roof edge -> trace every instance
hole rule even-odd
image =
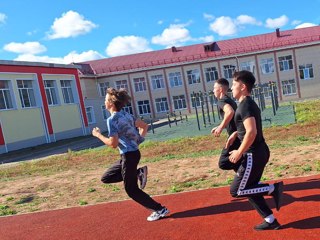
[[[4,60],[0,60],[0,65],[8,65],[23,66],[27,66],[42,67],[59,68],[67,68],[78,69],[82,67],[77,65],[71,64],[59,64],[53,63],[35,62],[20,61]]]

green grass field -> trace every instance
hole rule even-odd
[[[145,140],[156,141],[163,141],[171,139],[188,137],[204,135],[208,135],[213,127],[217,126],[221,121],[218,116],[215,110],[215,123],[213,120],[213,116],[210,111],[210,115],[211,125],[209,122],[207,114],[205,114],[206,127],[204,124],[203,115],[199,113],[199,117],[200,132],[199,130],[196,115],[188,115],[188,121],[185,120],[185,115],[182,122],[179,116],[177,119],[177,125],[171,117],[171,129],[167,120],[160,124],[154,123],[154,135],[150,128],[147,136]],[[294,108],[292,104],[287,104],[279,107],[274,116],[272,107],[266,107],[262,113],[262,123],[264,127],[277,126],[283,126],[295,123],[295,117]]]

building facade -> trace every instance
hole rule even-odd
[[[194,112],[194,103],[191,98],[192,92],[207,92],[212,90],[214,82],[219,78],[224,77],[232,83],[232,75],[235,70],[248,70],[253,72],[266,98],[270,98],[269,82],[275,82],[280,102],[309,98],[319,97],[320,85],[320,26],[284,31],[277,30],[271,33],[210,43],[179,47],[173,47],[169,49],[104,59],[81,63],[80,74],[81,83],[90,125],[98,125],[105,130],[105,121],[108,115],[104,108],[105,89],[109,87],[120,88],[126,88],[132,97],[132,104],[125,109],[137,116],[151,117],[156,119],[166,117],[167,112],[180,111],[185,114]]]
[[[63,139],[89,134],[88,124],[81,89],[77,67],[73,65],[38,63],[11,61],[0,61],[0,154],[19,149],[57,141]]]

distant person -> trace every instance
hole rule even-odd
[[[236,126],[234,121],[234,117],[237,106],[236,102],[227,95],[229,88],[229,84],[228,80],[224,78],[220,78],[215,82],[213,90],[215,96],[218,100],[217,104],[219,112],[223,119],[220,124],[212,129],[211,132],[215,137],[219,137],[224,128],[226,130],[229,136],[236,131]],[[223,148],[219,160],[219,168],[223,170],[232,170],[237,171],[241,163],[240,161],[233,163],[229,161],[229,156],[230,156],[229,152],[233,150],[238,149],[241,143],[238,137],[229,148]]]
[[[242,143],[239,148],[230,152],[230,161],[235,164],[241,160],[241,164],[235,176],[230,188],[230,192],[233,197],[247,197],[249,201],[258,212],[264,220],[261,224],[255,226],[254,230],[266,230],[279,229],[281,226],[274,216],[272,211],[265,201],[264,196],[269,195],[273,196],[277,210],[280,211],[283,189],[283,182],[279,182],[274,184],[265,184],[259,182],[270,156],[270,152],[263,135],[260,109],[250,95],[252,89],[255,83],[255,77],[251,72],[243,70],[239,72],[235,72],[233,76],[232,93],[234,98],[239,101],[238,107],[235,113],[235,120],[237,131],[232,134],[227,141],[226,147],[230,146],[238,137]]]
[[[137,171],[137,167],[141,157],[138,145],[143,141],[148,129],[148,125],[140,119],[136,119],[130,114],[121,110],[131,99],[127,92],[123,89],[117,90],[112,88],[108,88],[105,100],[106,109],[112,114],[107,120],[108,137],[103,136],[97,127],[92,130],[92,135],[98,138],[107,145],[120,150],[120,160],[111,166],[103,175],[101,179],[102,183],[114,183],[123,181],[124,183],[125,190],[129,197],[146,208],[154,211],[152,213],[147,219],[149,221],[154,221],[164,217],[169,213],[168,209],[152,199],[149,195],[144,192],[138,187],[137,178],[141,178],[141,189],[145,186],[147,170],[145,167]]]

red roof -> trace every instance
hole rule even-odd
[[[122,56],[108,58],[86,62],[81,64],[89,64],[91,68],[88,72],[88,65],[84,71],[80,70],[80,73],[85,75],[94,73],[98,75],[111,73],[122,72],[142,68],[165,65],[186,62],[193,62],[193,61],[225,57],[232,55],[245,54],[253,52],[262,51],[315,42],[320,42],[320,26],[316,26],[312,27],[284,31],[280,31],[280,37],[277,37],[276,31],[271,33],[220,41],[212,43],[206,43],[180,47],[176,47],[177,51],[173,51],[173,48]],[[205,51],[205,45],[212,46],[212,51]]]

